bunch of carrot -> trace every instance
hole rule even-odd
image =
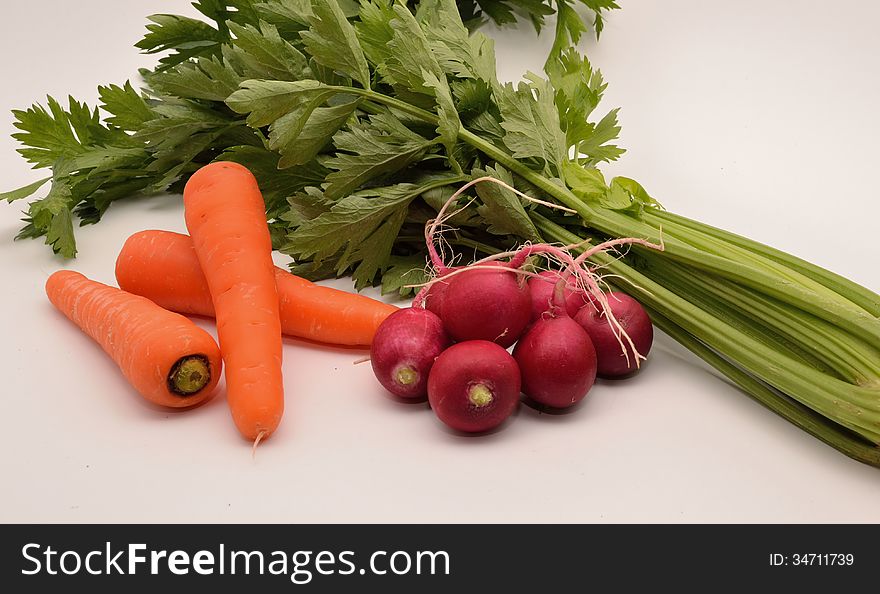
[[[185,220],[190,236],[164,231],[141,231],[127,239],[115,264],[118,289],[90,280],[75,271],[57,270],[46,282],[46,292],[51,302],[105,350],[139,394],[153,403],[174,408],[192,407],[212,397],[225,362],[227,400],[234,423],[243,437],[257,444],[276,431],[285,405],[282,374],[282,334],[338,345],[369,345],[379,324],[398,308],[367,297],[316,285],[274,266],[262,195],[253,174],[238,163],[216,162],[199,169],[189,180],[184,191]],[[181,314],[216,317],[219,347],[213,337]]]

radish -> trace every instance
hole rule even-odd
[[[539,273],[536,277],[529,278],[528,284],[532,301],[532,312],[531,321],[538,319],[551,308],[556,284],[562,277],[558,271],[548,270]],[[572,287],[573,283],[569,280],[563,290],[566,309],[569,316],[573,317],[587,301],[585,293]]]
[[[455,341],[476,340],[492,341],[506,348],[514,344],[530,321],[532,303],[528,286],[517,272],[499,261],[458,272],[449,276],[449,284],[443,293],[442,304],[442,319],[447,332]]]
[[[424,297],[423,302],[423,307],[437,315],[442,319],[443,315],[443,305],[445,298],[445,294],[449,284],[449,280],[439,280],[431,285]]]
[[[597,354],[592,342],[586,331],[565,312],[554,306],[550,312],[542,315],[517,343],[513,355],[520,368],[523,392],[536,402],[556,408],[570,407],[583,399],[595,382],[597,371]]]
[[[440,420],[453,429],[468,432],[482,432],[496,427],[512,414],[518,404],[521,386],[520,371],[514,358],[503,348],[495,343],[483,340],[460,342],[448,348],[438,357],[430,372],[428,383],[428,397],[431,407]]]
[[[451,343],[439,317],[427,310],[419,308],[404,308],[393,313],[385,319],[376,331],[370,350],[370,360],[375,376],[388,391],[397,396],[408,399],[425,398],[427,391],[427,383],[430,370],[437,356]]]
[[[650,318],[640,303],[625,293],[611,292],[606,294],[608,306],[622,329],[628,334],[629,340],[620,341],[614,328],[603,311],[590,304],[585,305],[575,316],[575,321],[584,328],[592,340],[597,352],[598,364],[598,376],[606,378],[620,378],[634,373],[638,368],[637,357],[632,348],[643,358],[647,356],[651,348],[653,340],[653,328]]]

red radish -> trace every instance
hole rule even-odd
[[[443,315],[443,306],[446,290],[449,284],[449,280],[439,280],[431,285],[424,297],[423,303],[423,307],[437,315],[442,319]]]
[[[613,315],[632,342],[632,347],[625,338],[622,346],[606,315],[589,304],[584,305],[574,318],[587,332],[592,340],[597,352],[598,362],[598,376],[606,378],[620,378],[637,371],[636,355],[632,350],[633,345],[640,356],[646,357],[651,349],[653,338],[653,328],[650,318],[640,303],[628,295],[620,292],[611,292],[606,294],[608,305]]]
[[[521,385],[520,372],[516,361],[506,350],[495,343],[483,340],[460,342],[450,347],[439,356],[431,370],[428,382],[428,396],[432,409],[442,422],[454,429],[467,432],[482,432],[496,427],[512,414],[518,404]]]
[[[459,272],[449,277],[449,284],[443,293],[442,319],[449,334],[455,341],[476,340],[492,341],[506,348],[515,343],[531,319],[531,299],[528,286],[516,271],[501,263],[493,263],[492,268],[475,268]]]
[[[597,354],[589,335],[580,325],[563,312],[555,317],[544,316],[537,320],[517,343],[513,355],[521,370],[523,392],[536,402],[556,408],[564,408],[574,405],[585,397],[595,381],[597,372]]]
[[[375,375],[379,381],[388,391],[397,396],[411,399],[424,398],[426,394],[429,372],[436,358],[451,343],[439,317],[427,310],[419,308],[404,308],[393,313],[385,319],[376,332],[370,349],[371,363]]]
[[[536,320],[551,309],[556,284],[562,277],[558,271],[552,270],[540,272],[537,277],[531,277],[528,281],[532,303],[532,321]],[[566,309],[569,316],[573,317],[587,301],[585,294],[581,291],[574,288],[573,283],[569,281],[563,290]]]

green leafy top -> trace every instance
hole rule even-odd
[[[497,81],[493,43],[484,34],[468,32],[452,0],[423,0],[414,13],[392,0],[369,0],[357,6],[335,0],[278,0],[222,2],[200,1],[195,7],[213,23],[162,15],[154,17],[140,48],[165,54],[156,70],[143,72],[146,87],[139,92],[129,83],[101,88],[101,109],[109,115],[102,122],[97,111],[72,100],[66,109],[50,97],[48,104],[16,113],[22,154],[36,167],[51,167],[53,176],[2,196],[9,201],[24,198],[51,182],[47,196],[30,204],[24,236],[44,236],[58,254],[74,255],[73,219],[95,223],[113,200],[129,194],[176,190],[201,165],[215,159],[235,160],[251,168],[262,185],[274,245],[295,258],[297,271],[313,276],[352,273],[359,288],[374,283],[395,266],[418,259],[424,248],[423,227],[453,188],[476,176],[492,175],[534,196],[542,184],[568,185],[577,195],[606,207],[628,209],[648,195],[620,177],[607,185],[595,165],[618,157],[622,151],[611,143],[618,131],[615,110],[595,122],[589,121],[605,88],[600,74],[571,47],[548,59],[545,77],[530,73],[516,85]],[[463,198],[451,242],[480,251],[542,237],[531,219],[532,210],[555,215],[499,187],[486,186]],[[402,289],[391,279],[386,289]],[[501,5],[484,4],[487,13]]]
[[[579,9],[592,13],[592,26],[598,38],[603,30],[606,12],[620,7],[615,0],[460,0],[457,4],[463,20],[472,27],[487,18],[499,25],[507,25],[516,23],[517,19],[529,19],[539,33],[544,26],[546,17],[556,13],[556,35],[554,46],[557,50],[568,46],[577,44],[582,34],[588,30],[590,26],[580,14]]]
[[[327,2],[323,0],[312,0],[311,7],[312,13],[309,18],[311,28],[301,34],[305,43],[306,49],[317,63],[343,74],[356,81],[365,88],[370,89],[370,74],[363,51],[358,41],[354,28],[336,2]]]

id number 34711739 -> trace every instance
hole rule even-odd
[[[854,555],[850,553],[794,553],[790,554],[776,553],[771,553],[769,559],[771,566],[853,566],[855,561]]]

